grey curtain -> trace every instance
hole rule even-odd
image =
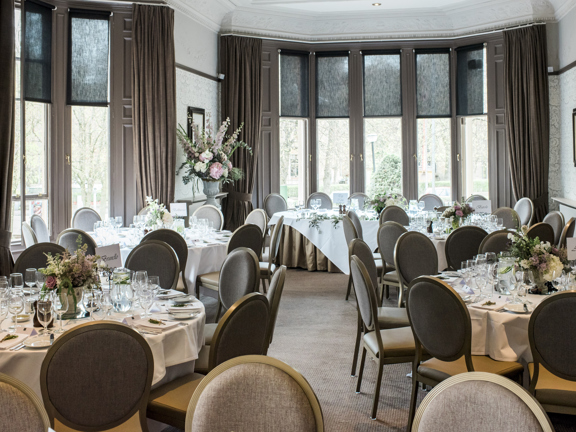
[[[260,142],[261,120],[261,98],[262,90],[261,67],[262,43],[260,39],[231,36],[220,37],[221,72],[225,74],[221,90],[221,101],[222,119],[231,118],[230,131],[234,130],[244,122],[244,127],[239,139],[247,143],[252,149],[252,154],[243,149],[236,150],[232,157],[233,165],[242,169],[245,175],[243,179],[231,184],[224,185],[224,191],[229,192],[222,206],[226,229],[234,230],[243,224],[247,215],[253,209],[252,196],[256,172],[257,158]]]
[[[11,220],[11,208],[14,147],[15,96],[14,92],[15,56],[14,1],[0,1],[0,57],[2,64],[0,68],[0,275],[9,275],[13,267],[13,262],[10,250],[11,234],[10,228]]]
[[[549,135],[549,91],[548,86],[546,29],[544,25],[532,26],[504,32],[505,48],[505,69],[507,133],[513,191],[516,199],[527,197],[534,201],[536,222],[542,221],[548,210]]]
[[[139,203],[143,205],[146,196],[150,196],[167,205],[174,200],[176,160],[176,90],[174,34],[174,12],[170,7],[134,4],[133,16],[132,51],[132,99],[135,164],[137,183],[137,198]]]

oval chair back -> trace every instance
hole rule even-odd
[[[373,254],[370,248],[364,241],[359,238],[356,238],[351,241],[349,245],[349,257],[356,256],[363,263],[370,277],[373,287],[378,287],[378,273],[376,264],[374,259]]]
[[[139,216],[146,216],[148,214],[149,210],[149,206],[146,206],[142,208],[138,213]]]
[[[529,228],[526,234],[527,238],[535,239],[537,236],[541,242],[548,242],[552,245],[555,245],[555,239],[554,230],[552,226],[547,223],[542,222],[533,225]]]
[[[349,217],[353,224],[356,230],[357,236],[358,238],[363,239],[363,231],[361,221],[356,212],[352,210],[348,210],[350,211],[347,211],[347,216]]]
[[[269,270],[271,270],[273,265],[278,262],[278,258],[281,240],[282,240],[283,228],[284,220],[284,216],[281,216],[278,220],[276,224],[272,233],[270,244],[268,264],[269,264]]]
[[[50,421],[43,404],[39,397],[32,389],[22,382],[8,375],[0,373],[0,430],[7,431],[46,432],[50,426]]]
[[[287,272],[287,266],[282,265],[274,272],[266,295],[269,302],[270,310],[270,320],[268,326],[268,337],[267,335],[268,346],[271,344],[273,337],[278,312]]]
[[[320,199],[321,201],[320,209],[331,209],[333,208],[333,204],[331,199],[326,193],[320,192],[314,192],[309,196],[307,200],[306,205],[307,208],[311,208],[310,203],[312,199]]]
[[[94,239],[87,233],[79,229],[70,228],[63,231],[59,234],[56,243],[62,246],[72,254],[85,245],[87,246],[86,255],[94,255],[96,254],[95,250],[97,245]]]
[[[423,201],[425,204],[424,211],[433,211],[437,208],[442,207],[444,204],[441,198],[438,196],[434,194],[426,194],[422,196],[421,196],[418,201],[421,202]]]
[[[245,221],[245,224],[252,224],[258,226],[261,230],[264,236],[267,230],[268,219],[267,215],[265,211],[261,209],[255,209],[249,213]]]
[[[46,242],[50,242],[50,238],[48,229],[46,224],[42,217],[35,214],[31,216],[30,225],[35,234],[37,239],[39,243]]]
[[[460,270],[462,262],[472,258],[477,255],[481,244],[484,239],[488,234],[486,231],[479,227],[473,226],[463,226],[453,231],[446,240],[445,249],[446,257],[448,265],[451,270]]]
[[[520,220],[520,226],[525,225],[530,227],[532,223],[534,215],[534,205],[531,199],[524,197],[517,201],[514,207],[514,209],[518,215]]]
[[[381,341],[378,323],[377,314],[378,301],[375,289],[373,285],[369,274],[361,259],[354,255],[350,259],[350,271],[356,295],[357,303],[357,307],[359,311],[362,322],[367,332],[375,331],[378,340],[379,338],[381,347]]]
[[[51,243],[39,243],[29,247],[23,251],[15,262],[13,272],[25,274],[25,270],[28,268],[45,268],[47,264],[47,258],[46,254],[51,254],[54,256],[58,254],[62,254],[65,252],[65,248],[57,244]]]
[[[140,243],[132,250],[126,259],[125,263],[125,267],[133,271],[144,270],[151,276],[159,276],[161,289],[176,289],[177,287],[180,270],[178,258],[173,248],[165,242],[157,240],[148,240]]]
[[[311,386],[301,374],[286,364],[276,359],[265,356],[250,355],[232,359],[215,368],[201,381],[193,395],[187,410],[185,432],[211,432],[217,430],[302,432],[324,432],[324,426],[321,406]],[[236,413],[252,413],[240,416]]]
[[[569,220],[564,227],[561,234],[559,244],[560,247],[564,247],[568,244],[567,243],[566,239],[569,238],[574,237],[574,234],[576,226],[576,218],[573,217],[569,219]]]
[[[559,243],[562,231],[565,225],[565,221],[564,216],[561,212],[557,211],[550,212],[544,217],[543,222],[547,223],[551,225],[554,231],[554,245],[558,245]]]
[[[344,215],[342,221],[344,234],[345,236],[346,244],[349,245],[352,240],[358,238],[358,234],[354,225],[351,219],[346,215]]]
[[[185,272],[188,256],[188,246],[184,237],[176,231],[169,229],[157,229],[146,234],[141,241],[142,242],[150,240],[158,240],[166,243],[172,247],[178,258],[179,265],[185,292],[188,292],[188,288],[185,276]]]
[[[511,232],[507,230],[498,230],[500,231],[495,231],[487,235],[482,241],[478,249],[478,253],[483,254],[488,252],[492,252],[496,254],[509,250],[510,244],[510,240],[508,239],[508,235]]]
[[[228,309],[241,298],[250,293],[258,290],[260,279],[260,273],[258,257],[251,249],[241,247],[235,249],[228,254],[221,268],[219,278],[219,298],[224,309]]]
[[[475,194],[473,195],[472,195],[466,199],[466,203],[469,203],[475,201],[486,201],[487,199],[487,198],[481,195]]]
[[[25,221],[26,222],[22,222],[21,229],[22,237],[24,242],[24,246],[27,248],[31,246],[39,243],[36,234],[29,224]]]
[[[268,218],[272,218],[273,215],[278,212],[284,212],[289,208],[285,199],[282,195],[276,193],[272,193],[267,195],[264,201],[263,206]]]
[[[220,209],[212,205],[204,204],[193,212],[192,216],[194,216],[198,219],[207,219],[213,223],[214,229],[218,230],[222,230],[224,222],[224,218],[222,213]]]
[[[239,247],[249,248],[255,253],[257,257],[260,257],[262,252],[263,238],[262,232],[258,226],[251,224],[247,224],[236,229],[230,239],[227,246],[227,254]]]
[[[142,430],[147,430],[146,408],[154,371],[154,363],[150,345],[141,335],[126,325],[107,321],[86,323],[76,327],[54,341],[43,361],[40,373],[40,383],[43,400],[52,423],[56,419],[67,427],[77,430],[106,430],[121,425],[138,413]],[[73,370],[74,379],[70,379]]]
[[[349,196],[347,200],[349,208],[353,199],[357,199],[358,201],[359,208],[360,210],[364,210],[366,206],[370,203],[371,199],[370,198],[367,194],[360,192],[355,192]]]
[[[393,221],[398,223],[404,226],[409,226],[410,221],[408,216],[404,209],[400,208],[402,207],[391,205],[393,206],[386,206],[382,211],[379,218],[380,224],[389,221]]]
[[[394,254],[396,243],[399,237],[408,231],[404,226],[397,222],[391,221],[382,223],[379,227],[377,236],[378,248],[383,260],[387,267],[394,267]]]
[[[521,227],[520,222],[520,218],[514,209],[507,207],[500,207],[491,214],[496,216],[503,219],[503,224],[504,228],[509,229],[517,229]]]
[[[73,214],[72,220],[71,227],[87,232],[90,232],[94,230],[94,224],[97,222],[102,220],[100,215],[93,209],[88,207],[84,207],[79,209]]]

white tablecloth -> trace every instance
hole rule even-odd
[[[182,321],[187,326],[177,326],[157,335],[141,334],[149,344],[152,351],[154,362],[154,373],[152,383],[153,387],[173,380],[186,374],[192,373],[194,369],[194,363],[198,356],[200,350],[204,344],[204,328],[206,316],[203,307],[201,314],[192,320]],[[41,366],[48,349],[32,349],[24,348],[17,351],[0,350],[0,372],[9,375],[22,381],[30,387],[41,397],[40,382],[40,372]],[[89,322],[89,319],[82,319],[64,327],[67,331],[77,325]],[[33,325],[31,320],[20,324],[24,327]],[[10,327],[10,321],[6,320],[2,328]],[[114,314],[113,318],[121,319],[121,315]],[[166,319],[167,315],[158,315],[158,316]]]

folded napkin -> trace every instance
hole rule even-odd
[[[168,321],[164,319],[158,318],[151,318],[154,321],[159,321],[161,324],[154,323],[150,322],[150,318],[136,318],[134,320],[130,319],[129,321],[132,321],[132,325],[133,325],[137,328],[147,329],[151,329],[157,331],[159,330],[162,331],[170,329],[179,325],[179,322],[172,321]]]
[[[179,291],[171,289],[170,289],[168,293],[164,294],[161,294],[157,296],[158,299],[165,300],[174,298],[182,296],[187,295],[186,293]]]
[[[489,300],[485,299],[479,302],[470,305],[472,307],[485,310],[493,311],[497,311],[501,309],[506,305],[507,301],[506,299],[501,299],[493,298]],[[489,305],[488,306],[487,302],[494,303]]]
[[[22,343],[26,339],[30,336],[33,336],[37,334],[36,330],[32,327],[25,328],[17,328],[15,335],[18,337],[8,340],[6,340],[0,343],[0,350],[7,350],[16,346]],[[4,333],[0,333],[0,340],[9,335],[10,334]]]
[[[169,312],[188,312],[201,311],[202,309],[202,304],[199,302],[191,302],[193,303],[186,304],[180,307],[178,306],[170,306],[168,309]]]

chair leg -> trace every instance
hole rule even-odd
[[[384,285],[384,291],[386,300],[387,299],[389,299],[390,295],[390,289],[389,285]]]
[[[378,364],[378,368],[379,368],[377,377],[376,386],[374,397],[373,405],[372,409],[371,420],[376,420],[376,416],[378,407],[379,400],[379,396],[381,385],[383,370],[383,363],[379,360]]]
[[[350,273],[348,281],[346,297],[345,300],[347,301],[351,292],[352,280],[351,274]]]
[[[360,345],[361,334],[362,332],[362,327],[361,318],[359,317],[358,319],[357,334],[354,351],[353,361],[351,375],[352,377],[356,376],[357,363]]]
[[[357,394],[360,393],[362,380],[365,363],[367,353],[366,348],[363,347],[363,349],[360,366],[360,370],[358,375],[358,379],[356,391]]]
[[[416,374],[413,370],[412,377],[412,391],[411,395],[410,404],[409,417],[406,432],[411,432],[413,422],[415,415],[416,406],[418,394],[418,382],[416,376]]]
[[[265,295],[267,293],[266,284],[266,280],[268,279],[262,278],[261,280],[262,290]]]

